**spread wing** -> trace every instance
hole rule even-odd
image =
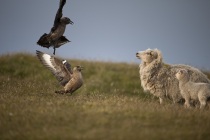
[[[61,19],[63,14],[62,13],[63,6],[65,5],[66,1],[67,0],[60,0],[59,8],[58,8],[55,18],[53,28],[52,26],[51,32],[55,31],[57,28],[60,21],[60,19]]]
[[[55,44],[56,48],[57,48],[69,42],[72,42],[68,40],[65,36],[61,36],[56,42],[56,46]]]
[[[44,33],[39,39],[37,43],[39,45],[43,47],[49,48],[51,45],[48,40],[48,36],[49,38],[48,34]]]
[[[43,65],[49,69],[53,74],[62,86],[65,86],[69,81],[72,77],[72,76],[65,66],[62,62],[62,61],[52,56],[39,51],[36,51],[37,56]]]

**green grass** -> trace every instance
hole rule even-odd
[[[33,56],[25,54],[17,54],[13,55],[5,55],[0,57],[0,139],[62,139],[104,139],[108,140],[127,139],[131,140],[142,139],[163,139],[167,140],[172,139],[210,139],[210,110],[201,111],[197,109],[185,109],[182,105],[174,104],[169,100],[163,105],[159,105],[158,100],[147,93],[144,93],[140,85],[138,69],[138,65],[134,64],[102,62],[98,62],[75,60],[68,61],[73,65],[81,65],[85,67],[83,73],[84,81],[84,85],[72,95],[58,95],[53,92],[62,88],[50,72],[45,67],[41,65],[37,58]],[[206,73],[210,78],[210,73]]]

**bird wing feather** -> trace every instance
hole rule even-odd
[[[67,0],[60,0],[59,8],[58,9],[54,20],[54,24],[52,28],[51,27],[51,32],[55,31],[57,28],[60,22],[60,18],[61,19],[63,14],[62,13],[63,6],[65,5],[66,1]]]
[[[62,86],[65,86],[69,81],[72,77],[72,76],[65,66],[63,65],[62,61],[50,55],[43,53],[39,51],[36,51],[37,56],[43,65],[49,69],[53,74]]]

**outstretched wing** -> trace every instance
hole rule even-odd
[[[63,6],[65,5],[66,1],[67,0],[60,0],[59,8],[58,8],[55,18],[53,28],[52,26],[51,32],[55,31],[57,28],[60,21],[60,19],[61,19],[63,14],[62,13]]]
[[[69,42],[71,42],[64,36],[62,36],[56,41],[54,46],[57,48],[58,48],[63,45]]]
[[[44,53],[40,51],[36,51],[37,56],[43,65],[49,69],[53,74],[62,86],[65,86],[71,78],[72,77],[70,73],[62,62],[62,61],[50,55]]]
[[[37,42],[37,44],[43,47],[49,48],[51,45],[48,40],[48,34],[44,33],[39,39]]]

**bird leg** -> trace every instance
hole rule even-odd
[[[56,48],[54,46],[54,50],[53,54],[55,55],[55,52]]]

